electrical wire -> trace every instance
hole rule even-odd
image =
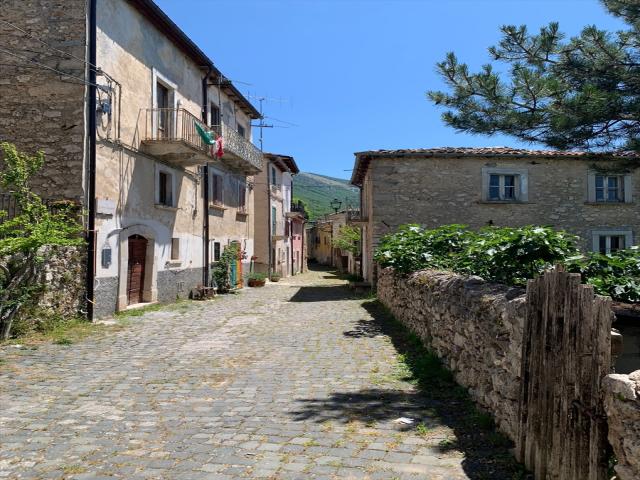
[[[67,58],[72,58],[82,62],[87,65],[99,71],[100,69],[99,67],[93,64],[70,53],[63,51],[52,46],[46,42],[36,37],[29,32],[5,20],[1,19],[0,18],[0,22],[5,24],[23,33],[28,37],[42,44],[48,48],[59,53],[63,55]]]
[[[65,72],[61,71],[49,66],[28,58],[9,51],[2,48],[0,48],[0,53],[3,53],[33,64],[45,69],[52,71],[62,76],[71,78],[76,80],[86,85],[94,86],[99,89],[103,89],[106,87],[90,82],[84,78],[75,76]],[[60,79],[61,82],[66,80]]]

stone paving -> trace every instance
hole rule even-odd
[[[421,400],[414,386],[397,377],[398,355],[390,338],[381,332],[361,299],[354,298],[339,279],[327,272],[314,272],[202,303],[195,302],[137,316],[126,329],[70,345],[45,345],[35,349],[0,348],[0,479],[161,479],[182,480],[252,478],[302,479],[420,479],[513,478],[499,474],[479,476],[464,452],[444,446],[455,444],[455,428],[434,413],[428,400]],[[411,425],[398,422],[403,416],[415,420]]]

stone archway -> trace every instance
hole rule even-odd
[[[158,297],[157,284],[157,264],[155,252],[156,236],[155,232],[150,227],[143,225],[132,225],[122,229],[119,234],[119,261],[118,284],[118,295],[117,310],[122,311],[128,307],[129,301],[127,288],[128,284],[129,254],[128,238],[136,236],[144,237],[147,241],[143,284],[142,299],[144,303],[156,302]]]

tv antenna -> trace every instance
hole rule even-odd
[[[277,102],[281,105],[288,102],[286,99],[263,96],[259,96],[247,94],[248,99],[257,100],[259,104],[260,122],[251,126],[254,127],[259,128],[260,132],[259,136],[260,150],[263,151],[263,128],[289,128],[292,126],[297,126],[296,124],[271,117],[265,116],[263,112],[263,102]],[[288,126],[277,125],[265,123],[265,119],[267,118],[283,123],[288,124]]]

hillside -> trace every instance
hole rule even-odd
[[[359,190],[355,187],[349,184],[348,180],[335,178],[311,173],[302,172],[294,177],[294,199],[301,199],[307,206],[311,220],[328,213],[334,212],[329,203],[336,198],[342,202],[341,209],[348,207],[359,208]]]

